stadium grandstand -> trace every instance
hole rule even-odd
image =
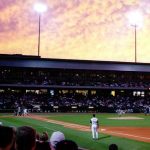
[[[34,56],[14,55],[0,55],[0,112],[13,112],[18,106],[22,107],[26,107],[31,112],[94,112],[115,112],[119,109],[125,110],[127,112],[144,112],[145,108],[150,105],[150,98],[149,100],[150,92],[150,64],[144,63],[115,62],[107,61],[77,60],[55,59],[47,59]]]

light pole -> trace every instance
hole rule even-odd
[[[41,2],[37,3],[34,5],[34,10],[39,14],[38,23],[38,56],[40,56],[40,44],[41,36],[40,38],[41,34],[40,36],[41,32],[41,14],[45,12],[46,12],[47,8],[47,6],[43,3],[39,3]]]
[[[130,25],[134,27],[134,48],[135,54],[134,52],[135,64],[137,61],[137,26],[138,28],[142,27],[143,23],[143,19],[142,14],[140,11],[136,10],[135,11],[129,12],[127,18],[128,16],[128,18]]]
[[[135,40],[134,39],[135,45],[134,43],[135,47],[135,64],[137,61],[137,25],[136,24],[131,26],[135,27],[134,28],[134,38]]]

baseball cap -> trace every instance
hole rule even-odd
[[[59,131],[55,131],[57,132],[53,132],[50,138],[50,144],[54,147],[55,147],[57,143],[63,140],[65,140],[65,137],[63,133]]]

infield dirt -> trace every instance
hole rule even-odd
[[[150,127],[101,127],[99,130],[100,133],[102,133],[115,136],[120,137],[131,139],[139,141],[141,141],[145,142],[150,143]],[[89,131],[87,132],[91,131],[90,126],[86,126],[77,124],[70,123],[48,119],[46,117],[37,115],[29,115],[31,116],[26,116],[37,120],[39,120],[47,122],[61,125],[65,127],[70,128],[77,130],[84,131]]]

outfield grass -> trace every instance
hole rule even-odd
[[[86,149],[93,150],[108,150],[108,148],[109,144],[114,143],[115,143],[119,146],[119,150],[149,150],[150,148],[150,143],[138,142],[139,141],[130,140],[125,138],[121,138],[109,135],[103,134],[100,133],[100,137],[98,141],[93,141],[91,137],[91,132],[87,132],[77,131],[72,129],[66,128],[63,126],[36,120],[28,118],[18,117],[0,117],[0,122],[3,122],[4,125],[12,126],[16,126],[16,127],[24,125],[28,125],[33,127],[39,132],[47,131],[49,133],[49,137],[53,131],[58,131],[56,130],[62,131],[65,135],[67,139],[71,139],[77,142],[77,144],[81,147],[88,148]],[[117,117],[116,114],[97,114],[98,119],[99,117],[100,125],[103,126],[131,126],[146,127],[150,127],[150,116],[145,116],[140,114],[136,115],[136,116],[145,118],[143,119],[145,120],[109,120],[106,118],[113,117]],[[90,114],[43,114],[48,118],[58,120],[85,125],[90,125],[89,121],[92,115]],[[133,117],[136,114],[132,114]],[[4,114],[0,114],[0,116],[2,115]]]
[[[133,126],[140,127],[150,127],[150,116],[146,116],[142,114],[125,114],[124,117],[129,116],[134,116],[142,118],[145,118],[142,120],[143,119],[139,120],[115,120],[107,119],[113,117],[118,117],[118,115],[116,114],[96,114],[96,116],[99,120],[100,125],[103,126],[131,126],[135,127]],[[66,114],[68,115],[62,114],[57,114],[55,115],[51,115],[47,116],[47,118],[52,119],[68,122],[73,123],[84,125],[89,125],[90,123],[90,119],[92,116],[92,114]]]

